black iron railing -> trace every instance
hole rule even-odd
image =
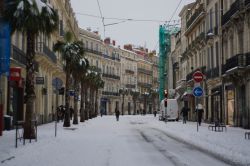
[[[137,72],[143,73],[148,75],[152,75],[152,71],[141,68],[136,69],[139,71]]]
[[[186,26],[187,29],[191,26],[200,15],[202,15],[203,12],[205,15],[204,5],[203,4],[201,5],[200,6],[198,9],[196,9],[195,13],[191,16],[189,20],[187,21]]]
[[[88,48],[84,48],[85,51],[91,53],[101,56],[102,56],[102,52],[94,50]]]
[[[24,52],[20,49],[14,45],[12,45],[13,51],[12,58],[18,62],[24,65],[26,65],[26,56]]]
[[[118,76],[116,75],[103,73],[102,75],[103,77],[115,79],[120,80],[120,76]]]
[[[103,95],[112,96],[119,96],[119,93],[115,92],[103,91],[102,92]]]
[[[219,67],[217,67],[206,71],[206,77],[207,79],[211,79],[214,78],[219,77]]]
[[[134,74],[135,72],[133,70],[127,69],[124,71],[129,74]]]
[[[125,84],[126,88],[135,88],[137,86],[133,84],[126,84],[126,86]]]
[[[54,52],[49,49],[46,45],[43,45],[43,51],[55,64],[57,62],[57,58]]]
[[[236,0],[231,6],[229,10],[224,14],[223,14],[222,19],[221,22],[222,20],[222,25],[226,24],[235,13],[240,10],[240,0]]]
[[[138,82],[138,86],[139,86],[143,87],[148,88],[152,87],[152,84],[142,82]]]
[[[236,67],[243,67],[245,66],[244,61],[244,56],[246,55],[242,54],[238,54],[226,60],[226,64],[223,65],[222,69],[222,73],[227,73],[225,72]]]

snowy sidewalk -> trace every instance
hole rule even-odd
[[[34,154],[34,156],[39,156],[39,153],[51,148],[52,153],[48,153],[47,157],[50,158],[53,153],[60,153],[60,150],[52,149],[53,146],[58,147],[65,145],[67,148],[69,153],[77,153],[72,151],[70,146],[66,146],[68,142],[73,140],[80,136],[85,139],[89,140],[95,139],[96,145],[91,146],[91,152],[97,150],[97,145],[101,146],[99,141],[93,134],[93,129],[102,134],[102,128],[111,128],[119,122],[120,126],[115,126],[115,129],[120,130],[126,129],[129,124],[140,124],[140,127],[144,127],[153,128],[162,131],[172,138],[185,142],[199,148],[200,150],[205,151],[227,161],[230,161],[236,165],[250,165],[250,140],[245,139],[244,134],[246,130],[239,128],[227,127],[227,132],[215,132],[208,129],[208,124],[202,124],[199,128],[199,132],[197,132],[196,123],[194,122],[187,122],[187,124],[182,124],[182,122],[168,122],[166,123],[159,120],[151,115],[143,116],[137,115],[139,116],[121,116],[120,121],[116,122],[114,116],[109,116],[99,117],[85,122],[78,125],[72,125],[71,129],[77,128],[74,130],[66,130],[62,127],[62,123],[58,123],[58,136],[54,138],[54,123],[42,125],[38,127],[38,142],[33,141],[30,144],[27,139],[26,145],[22,145],[22,142],[19,142],[18,148],[15,148],[15,130],[8,131],[4,131],[2,137],[0,137],[0,165],[3,164],[8,163],[8,159],[11,160],[16,156],[20,156],[24,157],[24,153]],[[40,159],[38,158],[35,158],[39,164]],[[58,157],[57,160],[61,160]],[[104,135],[108,133],[103,133]]]

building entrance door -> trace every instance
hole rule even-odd
[[[235,106],[234,96],[234,92],[233,90],[229,90],[228,92],[227,90],[227,106],[228,120],[228,124],[233,126],[234,124],[234,109],[235,111],[234,107],[235,108],[234,104]]]

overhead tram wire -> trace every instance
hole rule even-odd
[[[159,20],[153,19],[141,19],[129,18],[125,18],[109,17],[102,17],[90,14],[83,13],[77,12],[76,13],[76,14],[85,16],[90,17],[91,17],[99,19],[113,20],[124,21],[128,21],[141,22],[139,21],[144,22],[154,22],[161,23],[159,22],[165,23],[170,21]],[[174,22],[178,22],[181,20],[171,20]]]
[[[101,16],[102,21],[104,30],[104,39],[105,37],[105,28],[104,17],[103,17],[100,5],[99,0],[97,0],[98,5],[100,14]]]

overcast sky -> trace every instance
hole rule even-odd
[[[127,21],[120,24],[121,20],[104,19],[105,29],[105,37],[109,37],[113,40],[116,40],[116,44],[122,46],[129,43],[136,45],[145,46],[151,50],[155,49],[158,53],[158,37],[159,25],[164,24],[164,22],[157,22],[157,20],[166,21],[170,19],[181,0],[99,0],[101,11],[104,18],[121,18],[137,20],[156,20],[154,21]],[[86,15],[100,16],[100,12],[98,6],[98,0],[71,0],[71,3],[77,18],[79,26],[84,29],[90,27],[92,31],[98,30],[102,38],[104,38],[104,33],[102,19],[94,17],[86,16]],[[184,5],[196,1],[194,0],[182,0],[180,6],[177,11],[172,20],[179,20],[178,14]],[[107,24],[111,24],[114,23],[120,23],[118,24],[108,26]]]

